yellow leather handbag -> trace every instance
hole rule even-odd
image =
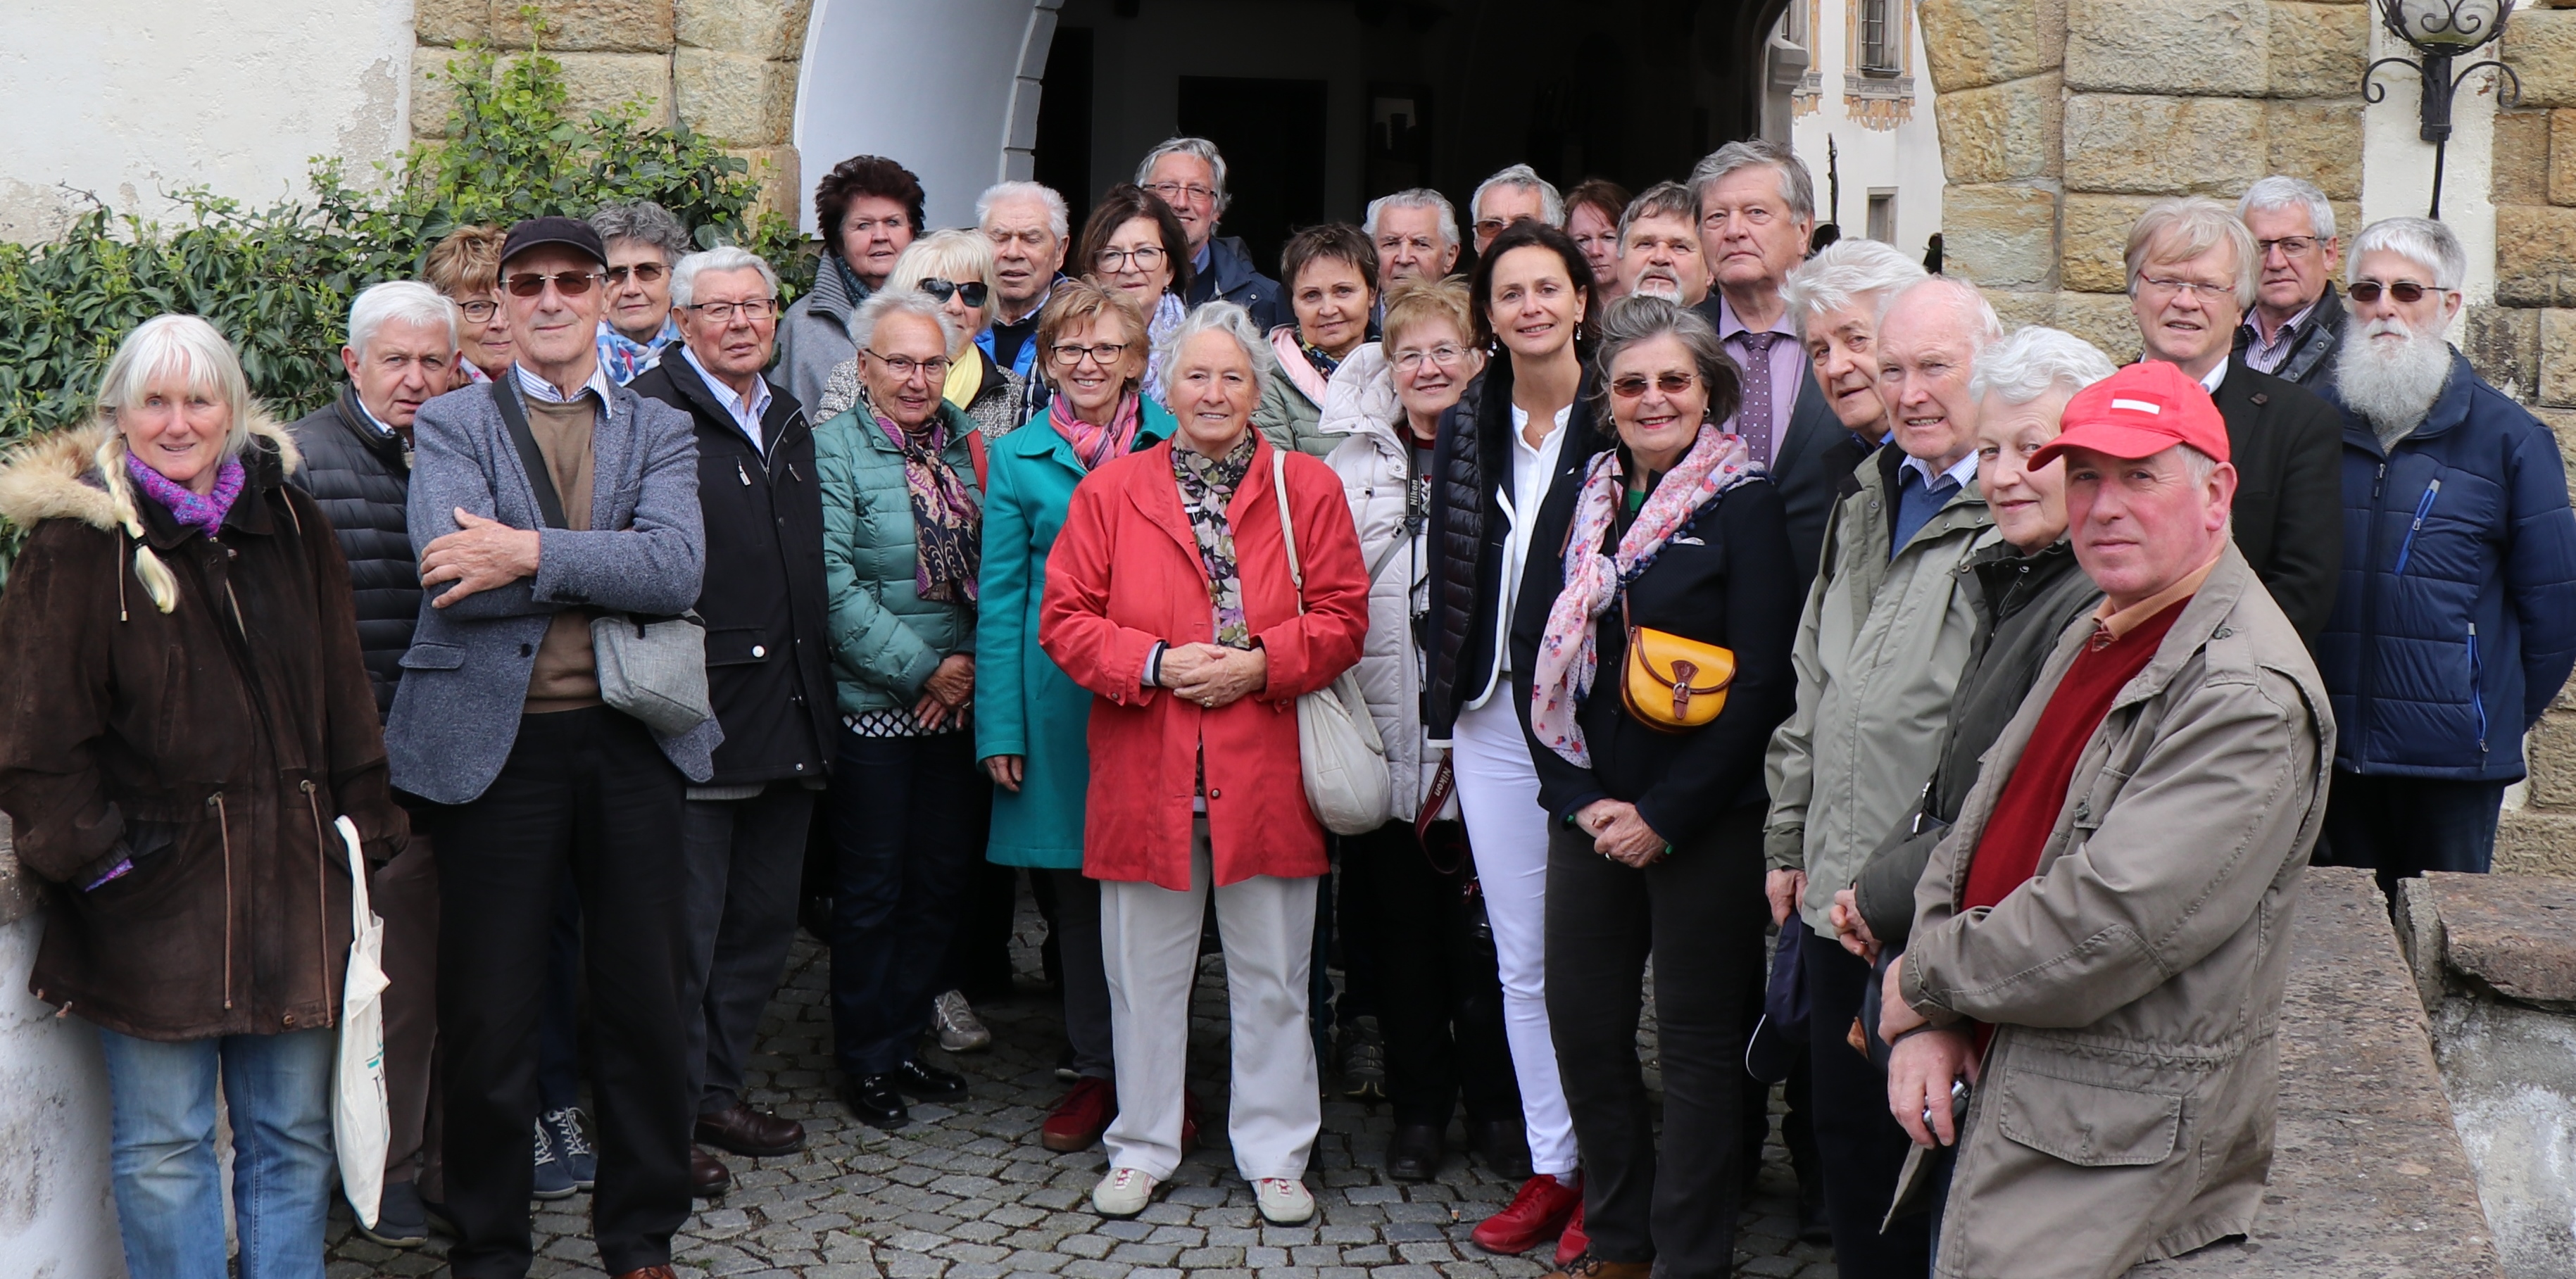
[[[1629,620],[1625,592],[1621,592],[1621,608],[1627,643],[1621,685],[1624,705],[1633,718],[1658,731],[1678,733],[1705,726],[1722,713],[1737,661],[1731,649],[1632,624]]]

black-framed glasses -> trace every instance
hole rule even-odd
[[[463,317],[470,323],[479,324],[488,323],[499,310],[499,303],[488,298],[456,303]]]
[[[2295,257],[2304,255],[2315,249],[2320,242],[2319,237],[2299,235],[2257,240],[2258,257],[2267,257],[2276,248],[2288,256]]]
[[[755,323],[773,318],[778,311],[774,299],[759,298],[736,302],[728,301],[690,304],[686,309],[695,312],[703,318],[719,324],[731,324],[738,315],[743,320]]]
[[[648,284],[662,280],[669,272],[669,268],[658,262],[644,262],[627,265],[611,266],[605,269],[605,279],[611,287],[625,284],[631,273],[633,280]]]
[[[2355,301],[2367,304],[2377,302],[2384,292],[2399,303],[2410,305],[2421,301],[2425,294],[2441,290],[2410,280],[2400,280],[2383,284],[2379,281],[2363,280],[2351,283],[2347,289],[2348,295]]]
[[[1078,366],[1087,355],[1104,368],[1113,366],[1129,347],[1129,343],[1099,343],[1087,346],[1061,341],[1052,347],[1051,354],[1055,363],[1066,368]]]
[[[567,297],[585,296],[599,279],[599,273],[592,271],[567,271],[553,274],[521,273],[508,276],[504,286],[512,296],[531,298],[539,296],[549,283],[553,284],[558,294]]]
[[[1100,250],[1093,256],[1096,269],[1106,273],[1113,273],[1124,269],[1132,263],[1137,270],[1150,272],[1159,268],[1167,256],[1165,250],[1159,246],[1145,245],[1129,250],[1106,248]]]
[[[868,348],[865,353],[880,363],[900,381],[910,381],[917,375],[926,374],[931,381],[939,381],[945,378],[950,362],[947,357],[935,357],[925,360],[917,360],[904,356],[889,356]]]
[[[1676,395],[1688,390],[1696,381],[1696,374],[1677,371],[1665,371],[1650,379],[1642,375],[1627,375],[1612,380],[1609,387],[1613,395],[1621,399],[1636,399],[1645,395],[1650,386],[1668,395]]]
[[[988,286],[980,281],[955,282],[937,278],[925,278],[919,282],[918,288],[944,304],[952,296],[959,297],[968,308],[980,308],[986,304],[989,293]]]

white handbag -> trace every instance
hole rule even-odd
[[[347,852],[351,874],[353,939],[346,969],[334,1090],[333,1129],[343,1191],[360,1223],[372,1227],[377,1219],[391,1132],[385,1079],[382,994],[390,984],[382,969],[383,922],[371,909],[359,837],[350,819],[343,815],[334,823]]]
[[[1343,671],[1329,686],[1298,698],[1299,760],[1305,795],[1318,821],[1336,835],[1355,836],[1375,829],[1386,821],[1391,800],[1391,780],[1382,739],[1367,708],[1354,668]],[[1273,491],[1299,611],[1303,615],[1302,574],[1284,480],[1284,451],[1272,448]]]

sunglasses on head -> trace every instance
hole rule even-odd
[[[2378,281],[2364,280],[2350,284],[2346,291],[2353,300],[2366,304],[2378,301],[2384,291],[2402,305],[2419,302],[2427,293],[2437,291],[2415,281],[2401,280],[2384,285]]]
[[[521,273],[507,277],[503,285],[509,293],[517,297],[530,298],[540,295],[551,281],[560,295],[568,297],[580,296],[587,293],[597,281],[599,273],[590,271],[568,271],[553,274]]]
[[[964,304],[970,308],[983,306],[987,300],[988,288],[982,281],[973,281],[958,283],[936,278],[920,280],[919,289],[943,303],[953,295],[962,299]]]

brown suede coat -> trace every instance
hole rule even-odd
[[[370,855],[386,857],[408,837],[404,814],[391,800],[384,749],[354,627],[349,575],[327,520],[311,499],[283,483],[298,457],[284,432],[262,419],[244,456],[248,479],[217,540],[180,527],[149,497],[134,497],[142,538],[178,583],[173,608],[157,608],[136,569],[136,548],[92,462],[103,427],[49,437],[13,455],[0,473],[0,516],[30,532],[0,601],[0,806],[13,820],[20,864],[47,887],[49,912],[29,987],[38,998],[120,1033],[160,1041],[290,1031],[335,1024],[350,937],[349,872],[333,819],[351,816]],[[87,891],[84,887],[130,856],[133,870]]]

